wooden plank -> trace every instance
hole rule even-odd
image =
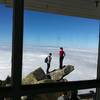
[[[97,70],[97,79],[100,80],[100,20],[99,22],[99,39],[98,52],[98,57]],[[100,100],[100,88],[97,88],[96,91],[96,100]]]
[[[78,96],[82,99],[87,99],[85,100],[93,98],[93,100],[96,100],[94,99],[96,95],[96,93],[91,94],[93,93],[87,93],[85,94],[79,94]]]
[[[30,95],[28,96],[44,93],[59,92],[71,90],[75,90],[86,89],[100,87],[100,80],[88,80],[86,81],[76,81],[68,82],[64,83],[66,82],[54,83],[50,83],[46,84],[48,83],[41,84],[27,85],[22,85],[17,91],[15,88],[11,87],[0,87],[0,95],[1,97],[10,96],[21,96],[28,95],[26,96]]]
[[[24,6],[24,0],[14,0],[13,16],[13,34],[12,39],[13,37],[12,42],[12,78],[11,76],[12,80],[12,86],[18,88],[21,84],[21,82],[22,78],[21,80],[22,74],[22,63],[23,49],[23,11],[24,13],[23,9],[24,11],[23,6],[24,8],[23,4]]]
[[[98,13],[100,9],[100,6],[96,7],[96,5],[95,1],[81,0],[25,0],[25,9],[33,10],[38,11],[53,13],[65,15],[72,16],[76,16],[88,18],[92,18],[96,19],[100,18],[100,13]],[[6,3],[4,3],[8,6],[11,6],[12,5],[12,1],[11,3],[12,0],[5,0]]]
[[[22,75],[22,64],[23,48],[23,23],[24,7],[24,0],[14,0],[13,5],[13,27],[12,42],[12,67],[11,72],[12,70],[11,75],[12,73],[11,78],[11,84],[15,93],[16,93],[18,92],[21,85]],[[13,100],[19,100],[20,98],[21,97],[16,97],[16,99],[14,95]]]

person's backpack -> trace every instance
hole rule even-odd
[[[49,62],[48,61],[48,57],[45,58],[45,63]]]

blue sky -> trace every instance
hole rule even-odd
[[[66,16],[58,15],[54,14],[37,12],[29,11],[25,11],[24,18],[24,45],[34,45],[51,46],[62,46],[76,48],[97,48],[98,44],[98,36],[99,30],[98,25],[99,27],[99,21],[91,19],[82,18],[76,17]],[[0,44],[4,44],[3,43],[7,44],[11,44],[12,40],[11,41],[12,37],[12,10],[11,8],[7,8],[2,5],[0,5]]]

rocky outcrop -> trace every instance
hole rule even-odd
[[[33,71],[26,76],[22,81],[23,86],[25,83],[25,85],[28,84],[37,84],[46,83],[61,82],[66,81],[67,83],[67,80],[63,80],[63,77],[67,75],[74,70],[74,66],[70,65],[66,65],[61,69],[56,69],[52,71],[48,74],[46,75],[42,68],[41,67],[37,69],[34,71]],[[22,100],[57,100],[58,97],[64,93],[61,92],[59,93],[48,93],[44,94],[36,95],[30,97],[24,96],[21,97]],[[8,76],[6,80],[3,82],[4,84],[4,86],[8,86],[11,85],[11,78]],[[1,83],[0,85],[2,85],[2,81],[0,83]],[[11,98],[7,98],[5,99],[9,99]]]
[[[67,75],[73,71],[74,70],[74,66],[70,65],[64,65],[62,69],[56,69],[49,73],[48,75],[50,75],[51,79],[54,80],[59,80],[63,79],[63,77]]]
[[[39,68],[34,71],[33,71],[29,74],[22,80],[22,84],[34,84],[47,83],[56,82],[60,81],[61,82],[60,80],[64,78],[63,77],[67,75],[74,70],[74,66],[70,65],[66,65],[61,69],[56,69],[50,72],[50,73],[46,75],[44,71],[43,72],[42,68]],[[59,96],[63,93],[47,93],[47,94],[33,95],[35,96],[28,97],[26,96],[22,97],[22,100],[29,100],[27,99],[31,100],[29,99],[34,100],[57,100],[58,96]]]
[[[22,80],[22,84],[34,84],[47,83],[56,82],[56,81],[49,79],[48,78],[42,69],[43,68],[39,68],[29,74]],[[22,99],[23,100],[29,100],[27,99],[31,100],[29,99],[34,100],[57,100],[58,94],[59,93],[49,93],[45,94],[36,95],[29,97],[25,96],[21,97]]]
[[[22,80],[22,84],[34,84],[38,83],[38,81],[42,80],[47,79],[47,75],[46,77],[45,73],[42,68],[40,68],[36,69],[35,71],[33,71],[29,74]]]
[[[51,81],[52,80],[57,81],[63,79],[63,77],[67,75],[73,71],[74,70],[74,66],[70,65],[64,65],[62,69],[56,69],[52,71],[48,74],[46,75],[42,68],[39,68],[34,71],[33,71],[29,74],[23,79],[22,84],[36,84],[40,82],[42,79],[42,81],[47,79],[47,80]]]

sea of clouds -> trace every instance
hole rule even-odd
[[[71,81],[78,80],[83,80],[94,79],[96,78],[97,66],[97,50],[95,49],[78,49],[64,48],[66,55],[64,59],[64,65],[68,65],[69,64],[74,65],[75,69],[75,70],[68,75],[67,74],[66,78]],[[55,69],[59,68],[59,48],[53,47],[37,47],[29,50],[28,49],[26,50],[24,50],[23,63],[23,77],[31,71],[39,67],[42,67],[45,72],[46,70],[46,64],[44,62],[45,57],[51,52],[53,54],[52,56],[52,60],[50,70],[51,71]]]
[[[64,65],[68,65],[69,64],[74,65],[75,69],[74,71],[69,74],[66,78],[71,81],[78,80],[83,80],[94,79],[96,78],[97,66],[97,49],[78,49],[64,48],[66,55],[64,59]],[[46,64],[44,62],[45,57],[51,52],[52,54],[52,60],[50,70],[51,71],[55,69],[59,68],[59,48],[55,47],[51,47],[41,46],[40,47],[24,48],[23,53],[23,65],[22,70],[23,68],[22,72],[22,74],[24,78],[27,74],[36,69],[39,67],[41,67],[45,72],[46,70]],[[8,76],[6,75],[11,75],[11,49],[7,49],[5,46],[4,48],[0,48],[0,79],[4,79]]]
[[[64,48],[66,55],[64,59],[64,65],[68,65],[69,64],[74,65],[75,69],[75,70],[65,77],[66,78],[70,81],[85,80],[95,79],[96,78],[97,66],[97,60],[98,54],[97,49],[80,49]],[[33,71],[39,67],[41,67],[45,72],[46,70],[46,63],[44,63],[44,60],[47,55],[51,52],[53,54],[52,56],[52,60],[50,70],[51,71],[55,69],[59,68],[59,48],[57,47],[51,47],[41,46],[37,47],[38,46],[34,47],[24,47],[23,54],[23,61],[22,72],[22,76],[23,78],[32,71]],[[0,49],[0,80],[4,80],[7,76],[8,75],[12,76],[11,75],[11,49],[6,48],[8,47],[3,47],[1,48]]]

